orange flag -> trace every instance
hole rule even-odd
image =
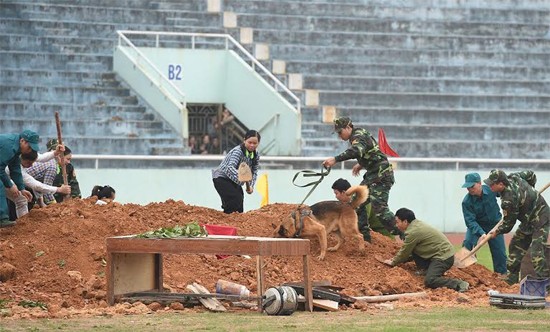
[[[399,157],[399,155],[391,148],[386,139],[385,133],[382,128],[379,128],[378,135],[378,140],[379,146],[381,151],[388,156],[393,157]]]

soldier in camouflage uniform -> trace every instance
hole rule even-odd
[[[380,220],[386,229],[394,234],[399,234],[402,238],[403,234],[396,226],[394,214],[388,208],[389,191],[394,183],[393,169],[385,154],[381,152],[379,147],[376,141],[368,131],[362,128],[354,128],[351,119],[347,117],[341,117],[334,120],[334,128],[341,140],[349,140],[351,145],[347,150],[337,156],[326,159],[322,164],[326,167],[332,167],[336,162],[340,162],[351,159],[356,159],[358,163],[352,168],[352,175],[357,176],[362,168],[366,171],[360,184],[368,186],[370,192],[369,196],[372,208],[376,217]],[[359,224],[360,230],[363,234],[366,240],[370,239],[370,229],[364,204],[358,208]]]
[[[525,254],[529,249],[534,270],[539,278],[546,278],[550,276],[549,268],[546,262],[545,251],[545,243],[548,237],[550,222],[550,209],[544,198],[534,188],[536,177],[532,171],[525,171],[508,175],[501,170],[492,170],[485,182],[493,192],[500,194],[503,213],[503,222],[494,233],[489,233],[488,236],[494,237],[499,234],[504,234],[511,231],[517,220],[521,222],[509,245],[509,254],[507,266],[509,272],[506,282],[512,284],[518,283],[521,262]]]
[[[393,239],[393,235],[389,232],[375,216],[370,202],[370,198],[363,204],[365,208],[358,208],[356,212],[358,216],[358,222],[359,228],[362,232],[365,241],[371,242],[370,231],[371,230]],[[347,180],[340,178],[333,183],[332,188],[336,199],[343,203],[350,203],[350,197],[346,195],[346,191],[352,186]]]

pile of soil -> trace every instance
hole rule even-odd
[[[39,209],[34,209],[13,227],[0,230],[0,309],[3,316],[15,318],[44,317],[68,317],[92,315],[108,315],[178,310],[205,310],[199,306],[189,309],[175,303],[166,308],[158,304],[124,303],[108,306],[106,300],[106,255],[105,238],[113,236],[138,234],[163,227],[172,227],[196,221],[202,224],[228,225],[238,227],[238,235],[269,237],[273,231],[272,225],[288,217],[297,205],[285,204],[273,204],[245,213],[227,215],[219,211],[171,200],[146,205],[118,204],[96,205],[93,199],[73,200]],[[425,291],[429,296],[393,302],[396,307],[410,306],[426,308],[437,306],[489,306],[487,290],[492,289],[507,293],[518,293],[518,285],[510,287],[489,270],[478,264],[460,270],[453,267],[446,275],[466,280],[470,285],[470,290],[464,294],[448,289],[425,289],[422,276],[417,275],[414,262],[391,268],[376,261],[375,255],[390,259],[399,249],[400,243],[374,232],[371,243],[366,243],[366,255],[358,255],[354,241],[347,241],[338,252],[328,252],[324,261],[313,259],[319,252],[319,244],[312,239],[311,277],[315,281],[325,280],[343,288],[343,293],[350,296],[381,295]],[[257,290],[255,260],[235,256],[220,260],[210,255],[164,255],[164,287],[171,292],[188,292],[185,286],[196,281],[214,292],[217,279],[223,279],[246,285],[254,294]],[[303,275],[301,258],[283,257],[266,257],[265,277],[267,287],[277,286],[286,282],[301,281]],[[22,307],[21,300],[47,304],[47,310]],[[356,303],[351,308],[358,310],[376,310],[373,305]],[[329,237],[329,246],[335,241]]]

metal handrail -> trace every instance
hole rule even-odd
[[[274,81],[275,85],[281,88],[296,104],[296,112],[301,113],[301,101],[293,92],[276,77],[229,34],[192,33],[178,32],[143,31],[120,30],[116,32],[134,47],[134,46],[125,35],[148,35],[155,36],[155,44],[157,48],[159,44],[159,37],[163,35],[168,36],[184,36],[192,38],[192,49],[195,49],[195,37],[214,38],[221,38],[225,39],[225,50],[229,49],[228,40],[247,57],[254,65],[251,66],[254,70],[256,65],[265,75]],[[120,45],[120,38],[119,43]]]
[[[121,30],[117,32],[119,39],[119,46],[122,46],[121,41],[124,40],[147,64],[159,75],[159,79],[166,82],[170,86],[180,95],[181,99],[174,101],[176,105],[182,102],[184,102],[183,106],[185,107],[185,95],[174,83],[167,79],[157,67],[137,48],[124,34],[126,31]]]

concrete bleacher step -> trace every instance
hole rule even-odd
[[[309,75],[303,75],[303,85],[309,89],[326,90],[352,91],[359,86],[368,91],[394,92],[453,93],[465,94],[470,93],[474,95],[483,94],[511,94],[526,95],[539,93],[543,94],[550,91],[550,80],[536,81],[515,81],[500,79],[491,80],[471,79],[462,79],[453,78],[445,79],[441,78],[407,77],[393,77],[389,78],[381,77],[371,77],[366,73],[362,76]]]
[[[65,17],[69,19],[76,17],[86,18],[92,21],[103,22],[107,21],[118,22],[128,22],[137,21],[147,24],[157,24],[164,21],[168,17],[178,17],[178,11],[161,11],[139,8],[133,8],[130,12],[129,8],[119,7],[114,7],[92,6],[63,4],[45,3],[33,3],[9,2],[2,4],[2,7],[14,7],[21,16],[21,17],[32,20],[56,17]]]
[[[115,79],[115,74],[110,72],[81,71],[67,71],[43,69],[9,68],[0,68],[0,81],[4,83],[8,83],[16,85],[31,82],[39,82],[42,84],[56,84],[75,87],[77,86],[100,87],[115,87],[120,86],[120,82]]]
[[[69,64],[79,64],[77,63],[88,64],[94,68],[101,67],[103,71],[110,70],[112,66],[112,55],[100,54],[63,54],[55,52],[35,51],[10,51],[0,50],[0,67],[21,68],[42,68],[46,67],[50,69],[68,69]]]
[[[322,61],[300,61],[290,60],[286,62],[286,71],[289,73],[296,73],[326,75],[336,75],[390,77],[409,77],[441,79],[446,79],[450,78],[461,79],[475,78],[482,79],[522,80],[529,81],[531,80],[538,81],[546,80],[550,75],[550,67],[517,66],[490,64],[476,66],[468,63],[453,66],[449,64],[436,65],[432,64],[406,63],[397,63],[388,61],[376,63],[377,64],[363,63],[329,62]]]
[[[149,3],[150,7],[155,9],[166,10],[191,11],[199,11],[206,12],[207,8],[207,1],[203,0],[188,0],[184,1],[153,1]]]
[[[483,158],[508,158],[509,154],[521,159],[546,159],[550,158],[550,140],[544,141],[511,140],[507,141],[486,141],[431,139],[411,139],[401,140],[388,137],[389,145],[402,157],[421,157],[444,158],[448,157],[461,158],[468,158],[474,156],[483,156]],[[303,149],[303,154],[307,156],[334,156],[344,151],[334,147],[332,141],[338,138],[330,139],[311,139],[308,145]]]
[[[489,6],[484,3],[474,2],[463,4],[456,1],[454,6],[438,6],[437,2],[423,3],[412,3],[408,1],[376,2],[367,4],[363,1],[349,2],[333,2],[325,1],[321,2],[311,1],[268,1],[256,0],[252,1],[230,0],[224,0],[224,10],[238,13],[265,14],[295,15],[299,13],[305,13],[309,16],[326,16],[331,15],[345,17],[358,17],[399,20],[440,21],[502,22],[513,23],[546,23],[550,17],[550,9],[548,5],[540,2],[540,6],[531,5],[523,7],[519,2],[509,8],[505,5],[495,6]]]
[[[72,119],[81,119],[101,121],[111,120],[115,121],[134,120],[156,120],[155,114],[148,111],[144,106],[138,105],[107,104],[103,103],[87,104],[60,103],[58,102],[37,102],[29,103],[25,101],[0,101],[3,117],[10,118],[20,117],[23,114],[29,118],[36,119],[52,119],[55,112],[59,112],[61,119],[67,118]]]
[[[155,146],[162,146],[183,147],[183,140],[174,136],[167,138],[141,137],[109,136],[92,136],[70,135],[64,132],[63,139],[75,154],[110,154],[133,155],[148,155],[153,154]],[[45,145],[47,138],[52,138],[57,136],[47,137],[43,135],[41,147]]]
[[[334,105],[338,107],[345,106],[364,106],[362,105],[392,107],[410,105],[414,105],[414,107],[435,108],[449,107],[451,105],[456,108],[473,108],[500,109],[545,109],[550,102],[550,95],[540,95],[536,94],[530,95],[495,95],[479,94],[475,95],[469,94],[410,93],[365,91],[361,92],[353,91],[327,91],[319,91],[320,103],[324,105]]]
[[[101,135],[110,136],[136,137],[140,136],[144,137],[171,138],[171,131],[164,128],[164,123],[160,121],[147,121],[110,119],[101,121],[76,119],[64,116],[62,125],[64,131],[73,135],[90,136],[99,136]],[[14,128],[31,128],[42,135],[52,136],[56,136],[56,128],[54,119],[40,119],[10,118],[4,118],[0,124],[0,132],[9,132]]]
[[[88,103],[100,100],[110,101],[119,98],[123,98],[131,97],[128,89],[121,87],[100,87],[78,86],[73,87],[63,86],[54,86],[20,85],[16,86],[0,84],[0,98],[15,100],[26,100],[33,101],[51,99],[60,102]]]
[[[342,107],[338,109],[339,116],[349,116],[354,122],[367,124],[372,122],[385,123],[422,124],[443,124],[456,123],[457,125],[464,124],[514,125],[520,125],[543,124],[547,122],[550,117],[550,109],[495,109],[491,110],[483,108],[476,109],[444,108],[419,108],[415,106],[405,106],[401,108],[377,107]],[[319,111],[306,109],[302,113],[302,119],[306,122],[318,122],[321,115]]]
[[[371,48],[375,48],[438,50],[445,49],[449,51],[476,52],[503,52],[529,49],[530,52],[541,52],[548,49],[550,45],[550,39],[546,39],[541,36],[536,38],[520,36],[509,37],[479,36],[455,36],[435,35],[426,33],[422,34],[396,33],[373,33],[361,31],[357,32],[318,32],[287,30],[276,30],[254,29],[253,33],[255,42],[268,42],[274,44],[293,44],[300,45],[305,44],[313,46],[352,47],[359,45],[367,45]]]
[[[486,21],[482,22],[423,20],[366,18],[345,16],[326,16],[314,17],[302,15],[279,15],[267,12],[253,14],[239,13],[237,17],[239,26],[257,29],[275,29],[283,31],[306,31],[322,33],[349,32],[361,33],[362,32],[392,34],[432,34],[436,32],[441,35],[458,36],[469,36],[501,38],[521,36],[527,38],[540,38],[545,36],[548,30],[545,23],[539,23],[527,22],[523,23],[497,22]]]
[[[396,49],[371,49],[366,46],[364,48],[356,47],[338,47],[320,46],[281,44],[270,45],[270,53],[272,58],[277,59],[285,59],[285,55],[292,54],[293,60],[333,61],[355,63],[367,63],[374,64],[380,62],[386,63],[388,59],[394,59],[396,63],[415,63],[429,65],[458,65],[465,64],[472,65],[505,64],[513,66],[524,66],[528,64],[535,67],[544,67],[550,65],[550,57],[544,52],[535,53],[527,52],[471,52],[458,50],[451,52],[447,50],[418,50]]]
[[[385,123],[374,119],[365,125],[357,121],[354,125],[368,130],[376,136],[379,128],[383,128],[387,136],[396,139],[430,139],[447,138],[451,137],[456,140],[488,141],[495,140],[507,140],[508,137],[521,137],[526,141],[533,141],[537,140],[546,141],[550,141],[550,131],[545,123],[540,124],[506,125],[505,124],[495,125],[491,123],[474,123],[470,124],[454,123],[450,121],[446,124],[403,124],[402,122],[392,123]],[[333,126],[325,124],[304,124],[302,132],[306,139],[322,138],[332,131]]]

